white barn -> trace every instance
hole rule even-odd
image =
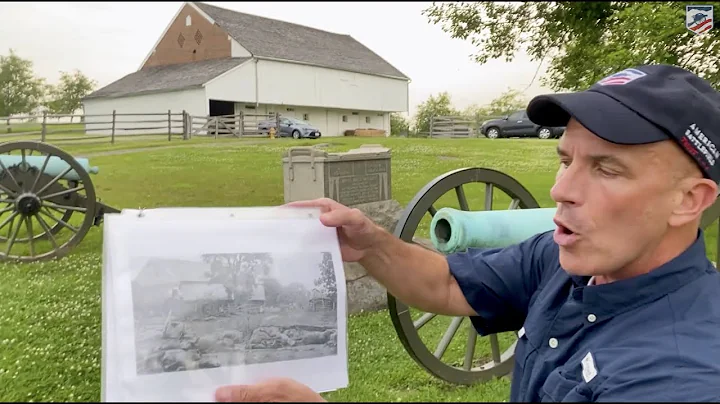
[[[138,70],[88,95],[84,100],[84,110],[86,115],[121,113],[179,113],[184,110],[194,116],[212,116],[244,113],[261,114],[279,114],[305,120],[318,127],[324,136],[342,136],[345,130],[362,128],[381,129],[390,134],[390,113],[409,111],[409,78],[371,50],[348,35],[332,33],[296,24],[237,12],[198,2],[185,2],[171,21]],[[107,118],[88,117],[85,123],[107,122]]]

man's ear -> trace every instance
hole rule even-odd
[[[718,197],[718,186],[714,181],[704,178],[688,178],[680,184],[680,190],[679,201],[672,213],[670,220],[669,225],[674,227],[681,226],[698,219],[703,215],[704,211],[714,204]]]

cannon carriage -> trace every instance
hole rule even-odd
[[[91,227],[101,225],[105,213],[120,213],[117,209],[100,202],[90,176],[99,172],[87,159],[77,158],[50,144],[36,141],[11,141],[0,144],[0,261],[34,262],[65,256],[80,243]],[[461,168],[438,176],[418,191],[401,215],[394,232],[400,239],[446,254],[469,247],[502,247],[552,227],[552,209],[543,209],[536,199],[519,181],[502,172],[485,168]],[[421,313],[388,294],[388,310],[397,335],[407,353],[423,369],[433,376],[452,384],[473,384],[512,373],[517,330],[480,338],[466,317],[451,318],[433,313]],[[707,230],[720,216],[720,199],[703,216],[700,227]],[[530,225],[512,226],[519,219],[530,220]],[[466,224],[483,222],[484,226],[473,228]],[[524,210],[533,210],[532,214],[524,216]],[[476,215],[470,221],[464,213]],[[476,205],[475,201],[482,201],[482,206]],[[490,354],[477,355],[484,350]],[[720,257],[720,244],[716,249]]]
[[[65,256],[80,243],[91,227],[100,225],[104,214],[119,211],[97,200],[95,188],[89,175],[99,173],[98,167],[92,167],[87,159],[75,158],[66,152],[47,143],[36,141],[11,141],[0,144],[0,261],[32,262]]]
[[[504,247],[553,228],[554,208],[542,208],[536,199],[519,181],[502,172],[485,168],[461,168],[438,176],[422,188],[407,205],[396,226],[394,234],[403,240],[446,255],[470,247]],[[423,369],[433,376],[449,383],[470,385],[511,374],[514,362],[514,353],[518,330],[495,334],[480,338],[467,317],[451,317],[419,312],[388,294],[388,310],[397,335],[407,353]],[[707,240],[710,226],[720,217],[720,198],[703,215],[701,222]],[[720,234],[717,239],[715,262],[720,262]]]

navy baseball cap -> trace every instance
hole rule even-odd
[[[706,177],[720,184],[720,93],[707,82],[691,72],[675,66],[657,64],[629,68],[605,77],[585,91],[535,96],[528,105],[527,112],[530,121],[543,126],[566,126],[571,117],[596,135],[609,142],[628,145],[649,143],[672,139],[695,160]]]

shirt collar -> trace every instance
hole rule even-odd
[[[586,314],[593,313],[599,318],[613,316],[648,303],[672,292],[693,281],[704,274],[714,270],[706,256],[705,244],[702,230],[698,230],[698,234],[694,243],[680,255],[646,274],[627,279],[606,284],[586,286],[591,277],[570,275],[574,282],[582,291],[582,301],[585,308]]]

